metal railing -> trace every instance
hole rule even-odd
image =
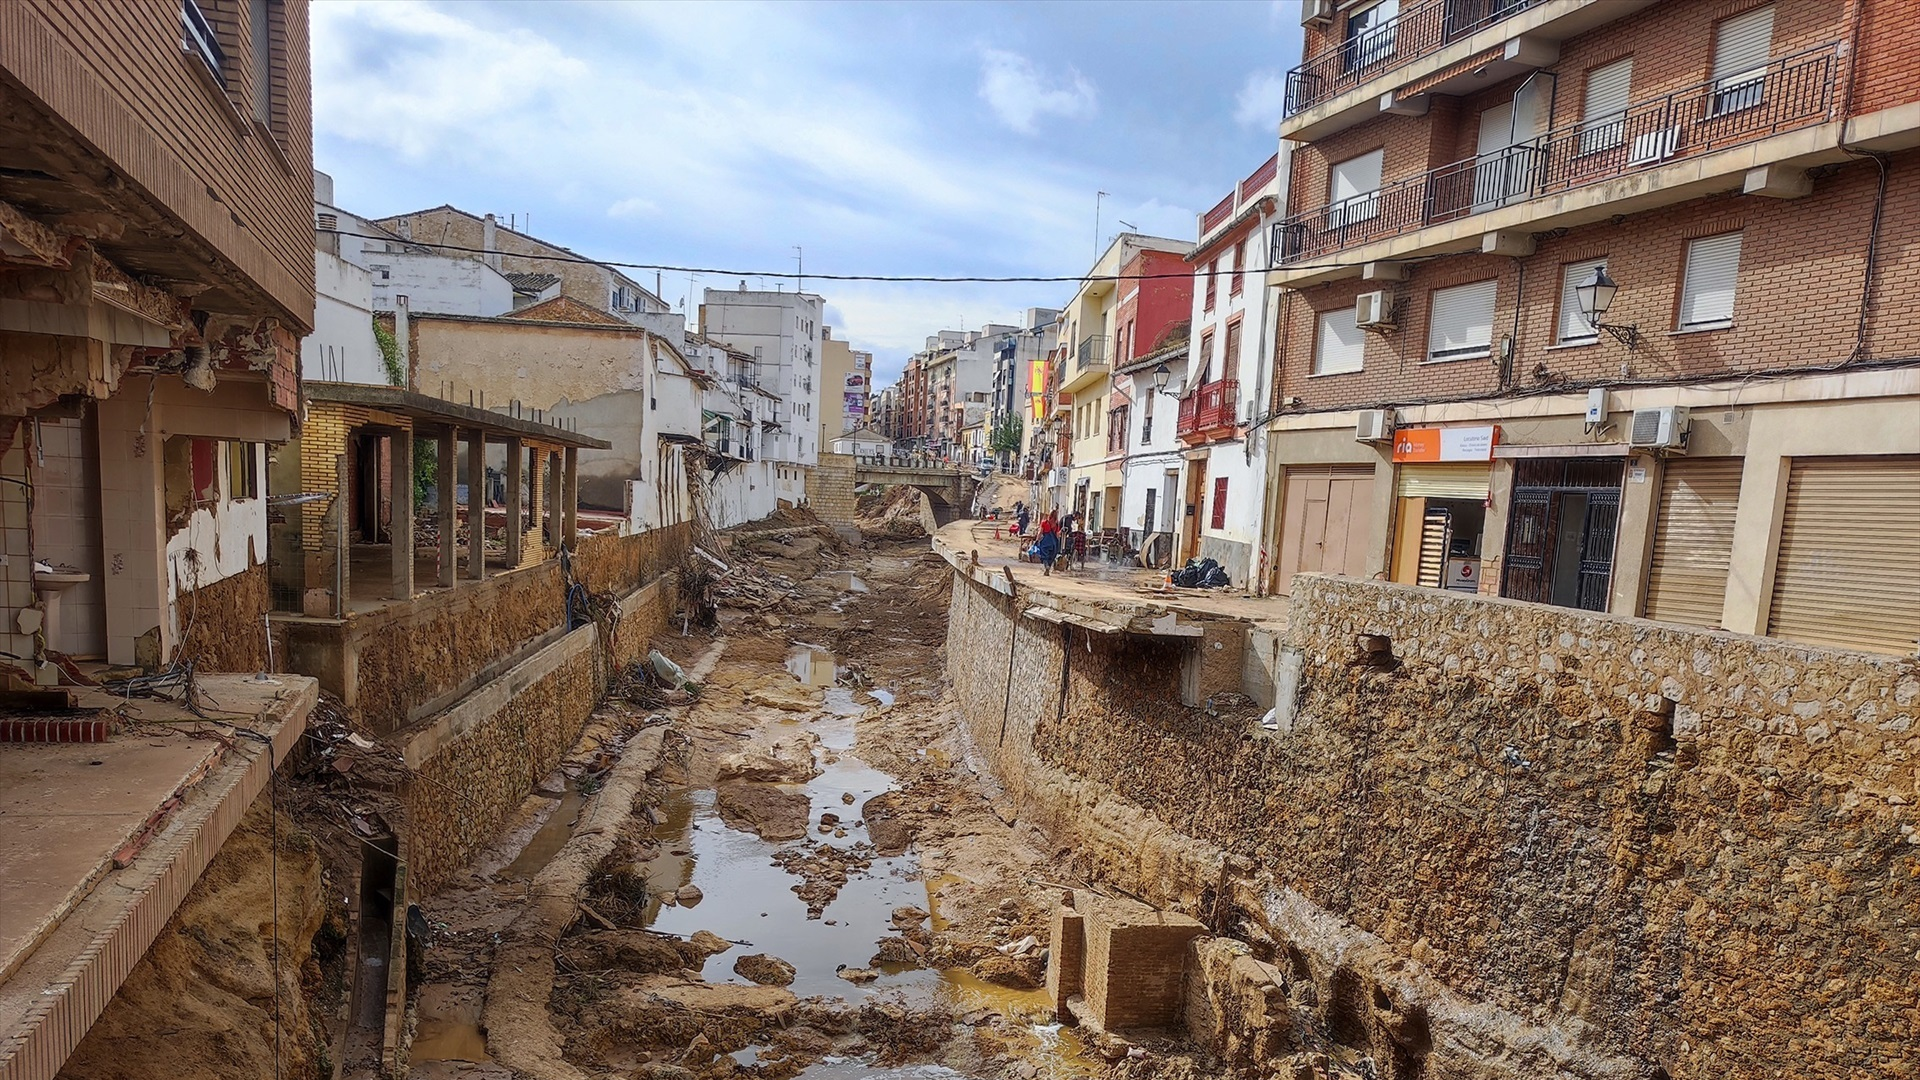
[[[1826,121],[1835,97],[1838,43],[1827,43],[1736,76],[1711,80],[1634,104],[1610,116],[1561,125],[1527,142],[1442,166],[1367,193],[1298,214],[1274,225],[1271,238],[1273,263],[1283,265],[1462,218]]]
[[[1287,74],[1284,114],[1291,117],[1368,80],[1381,76],[1442,46],[1544,2],[1540,0],[1427,0],[1408,4],[1395,17],[1344,40],[1305,61]]]
[[[1108,361],[1107,354],[1107,338],[1103,335],[1092,335],[1083,339],[1079,344],[1074,354],[1073,373],[1074,378],[1091,369],[1106,367]]]
[[[213,76],[224,88],[227,84],[225,54],[217,39],[215,32],[194,0],[181,0],[184,44],[189,44],[210,70]]]
[[[1238,379],[1223,379],[1205,384],[1181,400],[1177,425],[1177,435],[1184,439],[1235,425],[1238,396]]]

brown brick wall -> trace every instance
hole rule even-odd
[[[1538,237],[1536,254],[1523,260],[1525,279],[1513,368],[1515,389],[1537,389],[1564,382],[1623,381],[1622,364],[1631,379],[1685,380],[1771,369],[1829,364],[1845,359],[1853,346],[1877,177],[1876,165],[1848,164],[1816,180],[1813,194],[1795,201],[1722,194],[1631,218]],[[1290,295],[1283,321],[1278,396],[1298,396],[1307,411],[1371,404],[1453,399],[1499,392],[1498,372],[1489,359],[1426,364],[1431,291],[1488,277],[1499,281],[1493,343],[1512,333],[1521,272],[1512,258],[1470,254],[1418,263],[1404,282],[1340,281],[1307,288]],[[1920,277],[1920,155],[1901,154],[1892,161],[1867,343],[1872,356],[1885,359],[1920,355],[1920,310],[1906,301]],[[1733,327],[1723,330],[1673,335],[1687,239],[1738,229],[1744,232]],[[1589,347],[1554,348],[1563,265],[1601,255],[1609,257],[1609,273],[1621,286],[1606,321],[1639,327],[1643,339],[1634,353],[1605,336]],[[1358,292],[1385,288],[1396,296],[1398,329],[1368,336],[1363,372],[1311,377],[1317,312],[1350,306]]]
[[[1913,102],[1920,91],[1920,8],[1904,0],[1856,0],[1863,8],[1860,23],[1860,47],[1853,91],[1852,114],[1860,115]]]
[[[276,314],[303,333],[312,325],[315,292],[312,261],[310,80],[307,6],[299,1],[278,5],[284,81],[271,127],[280,146],[277,152],[253,126],[245,4],[239,0],[203,4],[229,54],[230,90],[223,96],[188,64],[200,62],[181,48],[181,6],[178,0],[119,0],[103,4],[79,0],[11,0],[0,5],[0,69],[72,127],[81,141],[99,151],[147,194],[256,284],[280,309]]]

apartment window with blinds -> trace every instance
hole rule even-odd
[[[1624,142],[1625,112],[1629,103],[1633,59],[1627,58],[1590,70],[1587,74],[1579,145],[1581,153],[1592,153],[1617,147]]]
[[[1242,320],[1237,318],[1227,324],[1223,356],[1221,380],[1234,380],[1238,378],[1240,358]]]
[[[1199,357],[1201,381],[1205,382],[1210,381],[1215,340],[1214,333],[1209,330],[1202,334]]]
[[[1687,247],[1678,329],[1685,331],[1724,328],[1732,324],[1742,234],[1737,232],[1694,240]]]
[[[1764,100],[1766,70],[1770,59],[1775,9],[1770,5],[1751,10],[1722,21],[1716,28],[1713,67],[1714,92],[1711,101],[1711,115],[1718,116],[1757,106]]]
[[[1233,257],[1233,265],[1230,283],[1230,295],[1235,296],[1241,295],[1244,290],[1244,272],[1247,241],[1243,238],[1234,248]]]
[[[1217,260],[1208,263],[1204,288],[1204,311],[1212,311],[1215,306],[1216,292]]]
[[[1556,338],[1557,344],[1582,344],[1597,341],[1599,332],[1581,312],[1577,290],[1579,285],[1591,279],[1595,271],[1602,269],[1607,265],[1605,257],[1565,264],[1559,302],[1559,312]]]
[[[1431,314],[1429,336],[1429,362],[1441,362],[1490,356],[1497,281],[1488,280],[1434,291],[1431,295]]]
[[[1357,327],[1354,308],[1349,307],[1319,314],[1318,329],[1313,369],[1315,375],[1326,375],[1362,371],[1364,351],[1364,332]]]
[[[1378,192],[1381,184],[1384,150],[1377,149],[1335,164],[1330,172],[1328,227],[1333,228],[1372,219],[1378,215]]]

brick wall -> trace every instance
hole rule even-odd
[[[815,466],[807,472],[806,489],[809,508],[823,521],[838,524],[851,524],[856,520],[857,510],[854,493],[856,462],[853,456],[827,453],[821,453]]]
[[[1500,390],[1497,368],[1488,359],[1426,364],[1431,291],[1476,280],[1497,279],[1493,345],[1515,332],[1516,299],[1520,300],[1513,388],[1542,390],[1561,383],[1689,380],[1779,368],[1825,365],[1845,359],[1852,350],[1878,177],[1875,164],[1840,165],[1816,180],[1813,194],[1794,201],[1723,194],[1639,215],[1619,224],[1607,223],[1538,236],[1535,255],[1519,260],[1470,253],[1416,264],[1404,282],[1337,281],[1290,293],[1281,322],[1283,345],[1276,393],[1301,398],[1304,410],[1483,396]],[[1920,355],[1920,310],[1903,300],[1920,278],[1920,155],[1894,156],[1881,232],[1881,253],[1869,321],[1868,347],[1876,358]],[[1733,327],[1674,335],[1687,240],[1736,229],[1744,233]],[[1606,336],[1590,346],[1554,349],[1563,265],[1601,256],[1620,287],[1606,321],[1640,327],[1641,343],[1633,353]],[[1351,306],[1359,292],[1383,288],[1395,296],[1397,328],[1366,336],[1364,371],[1339,375],[1311,376],[1319,312]]]
[[[312,324],[315,292],[312,257],[310,81],[307,6],[303,3],[276,4],[278,83],[269,136],[253,125],[246,0],[220,0],[202,4],[229,58],[230,89],[224,94],[192,66],[199,58],[182,50],[181,4],[176,0],[127,0],[104,5],[76,0],[23,0],[0,5],[0,67],[74,129],[81,141],[104,155],[143,192],[183,223],[195,238],[235,266],[280,308],[275,314],[304,333]]]
[[[1203,925],[1189,916],[1156,910],[1136,902],[1082,893],[1075,898],[1084,918],[1084,997],[1097,1024],[1109,1031],[1167,1028],[1182,1023],[1188,944],[1205,932]],[[1049,963],[1065,963],[1064,956]]]
[[[1175,705],[1173,647],[1015,623],[1005,597],[956,576],[946,661],[969,732],[1028,820],[1073,853],[1075,872],[1138,892],[1146,901],[1230,927],[1264,960],[1285,964],[1307,1027],[1285,1038],[1288,1051],[1344,1046],[1389,1063],[1410,1031],[1425,1038],[1408,1069],[1485,1077],[1670,1075],[1761,1079],[1790,1059],[1805,1076],[1914,1075],[1911,1023],[1920,1002],[1909,959],[1920,952],[1920,927],[1905,915],[1919,899],[1920,661],[1828,651],[1776,641],[1373,582],[1304,576],[1295,582],[1287,644],[1303,658],[1294,711],[1271,737]],[[1386,670],[1352,664],[1358,633],[1386,634],[1399,663]]]

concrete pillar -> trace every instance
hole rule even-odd
[[[457,452],[458,446],[455,429],[449,426],[441,430],[437,445],[437,484],[439,492],[439,567],[438,584],[444,588],[451,588],[456,581],[458,549],[457,542]]]
[[[174,637],[166,619],[168,578],[165,556],[165,517],[162,432],[159,415],[147,416],[144,379],[97,405],[104,566],[109,567],[103,583],[108,662],[119,665],[163,662],[171,651]]]
[[[1633,456],[1627,460],[1621,501],[1616,527],[1615,557],[1609,589],[1609,613],[1627,616],[1639,616],[1651,562],[1654,525],[1665,462],[1654,456]]]
[[[351,454],[343,452],[337,455],[335,461],[336,496],[332,503],[329,538],[332,555],[334,590],[333,615],[337,618],[344,618],[348,612],[351,583],[350,553],[352,512],[350,503],[353,477],[353,459]],[[356,699],[347,697],[350,704]]]
[[[560,451],[554,450],[547,453],[547,490],[546,494],[547,518],[545,532],[550,548],[557,550],[564,542],[563,510],[564,468]]]
[[[509,569],[517,568],[521,559],[524,530],[524,517],[521,491],[525,458],[521,441],[517,436],[506,439],[505,518],[506,561]]]
[[[467,433],[468,455],[467,472],[469,536],[467,578],[476,581],[483,580],[485,576],[484,543],[484,527],[486,515],[486,445],[484,431],[470,429]]]
[[[389,436],[390,450],[391,517],[390,532],[392,556],[391,598],[403,600],[411,598],[413,590],[414,543],[413,524],[414,493],[413,488],[413,437],[411,431],[395,431]]]
[[[1722,627],[1736,633],[1764,635],[1768,625],[1779,540],[1788,490],[1792,458],[1781,453],[1777,443],[1768,448],[1757,430],[1749,440],[1736,510],[1727,595],[1723,608]]]
[[[564,544],[571,550],[578,544],[578,501],[577,448],[569,447],[564,450],[563,462],[564,476],[562,499]]]

